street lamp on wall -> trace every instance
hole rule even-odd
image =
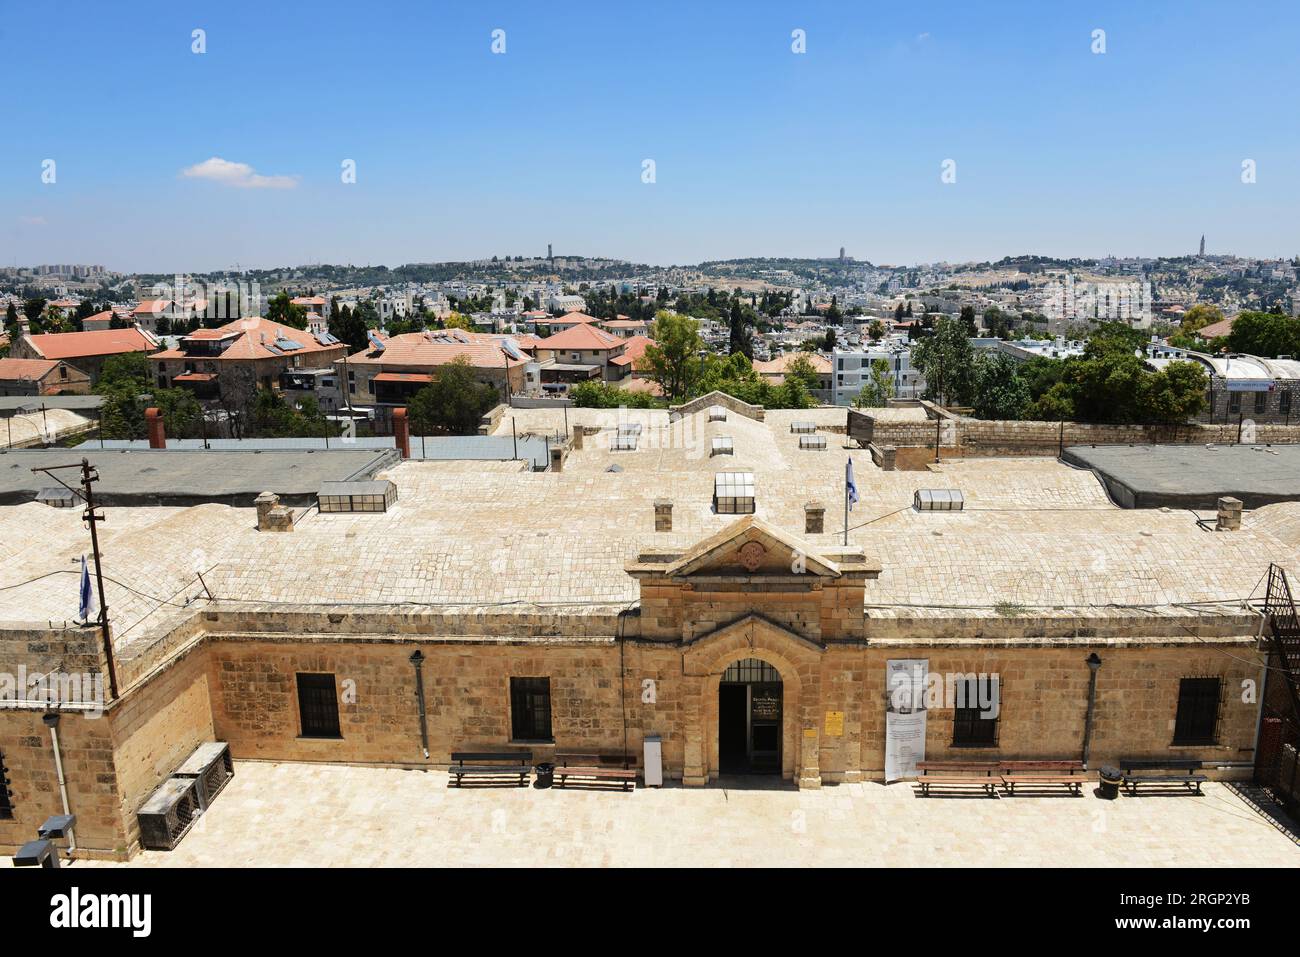
[[[1088,700],[1082,758],[1084,769],[1088,768],[1090,754],[1091,740],[1095,711],[1097,675],[1102,662],[1098,655],[1093,651],[1085,661],[1090,670]]]

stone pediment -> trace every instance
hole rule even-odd
[[[815,552],[808,543],[753,516],[748,516],[701,541],[666,567],[663,573],[669,577],[717,576],[742,576],[808,574],[836,579],[842,573],[837,563]]]

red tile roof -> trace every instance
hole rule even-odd
[[[588,323],[582,323],[571,327],[535,343],[535,348],[539,350],[612,350],[625,345],[627,340],[613,335]]]
[[[3,358],[0,362],[0,380],[40,379],[57,368],[59,364],[58,360]]]
[[[221,339],[236,336],[236,340],[219,355],[203,354],[203,358],[217,361],[263,359],[326,353],[337,353],[341,356],[346,348],[342,343],[323,345],[308,331],[273,322],[261,317],[248,317],[235,320],[216,329],[197,329],[194,334],[182,338],[180,347],[159,352],[150,358],[158,360],[170,360],[194,358],[184,348],[184,341]],[[275,347],[278,338],[298,343],[299,348],[293,349]]]
[[[647,346],[654,344],[654,340],[647,337],[638,335],[623,340],[626,345],[625,351],[620,355],[611,359],[610,362],[617,365],[627,365],[642,357]]]
[[[405,365],[422,368],[436,368],[449,363],[462,356],[473,366],[481,368],[513,368],[527,363],[528,359],[512,359],[507,356],[496,337],[487,334],[473,333],[462,330],[435,330],[430,332],[409,333],[386,337],[384,350],[380,351],[371,346],[349,357],[347,362],[388,367]]]
[[[150,352],[158,347],[157,341],[140,330],[134,327],[126,329],[115,329],[78,332],[29,335],[27,339],[35,350],[46,359],[65,359],[111,355],[132,352]]]

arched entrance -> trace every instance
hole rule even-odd
[[[783,703],[783,687],[780,674],[772,664],[759,658],[745,658],[733,662],[723,672],[718,685],[718,748],[719,770],[724,774],[778,774],[782,773]]]

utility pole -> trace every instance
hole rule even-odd
[[[83,458],[80,463],[44,468],[33,468],[32,472],[43,472],[66,488],[82,498],[86,506],[82,519],[89,525],[99,601],[99,621],[109,681],[110,701],[118,698],[118,693],[107,605],[105,599],[101,555],[98,548],[97,523],[105,520],[103,516],[96,513],[93,497],[93,483],[99,481],[99,476],[87,459]],[[53,471],[78,467],[82,473],[80,492],[54,475]]]

